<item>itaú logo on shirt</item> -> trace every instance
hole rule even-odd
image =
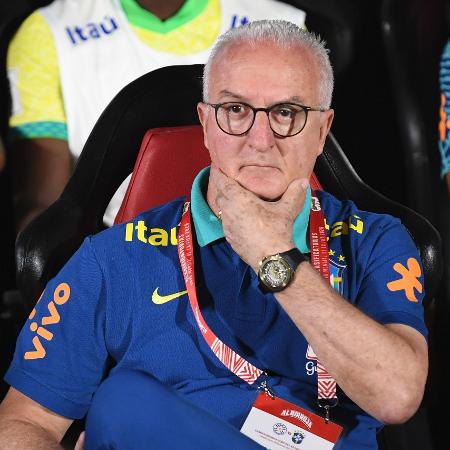
[[[89,40],[95,40],[100,39],[106,36],[110,35],[119,28],[117,21],[113,18],[109,16],[105,16],[103,20],[99,22],[90,22],[83,26],[78,26],[78,25],[65,28],[68,37],[70,41],[73,45],[77,45],[81,43],[85,42]]]
[[[125,241],[132,242],[136,236],[138,240],[144,243],[148,243],[153,246],[163,246],[167,247],[169,244],[175,246],[178,244],[177,233],[176,227],[171,228],[169,231],[161,228],[152,228],[147,226],[144,220],[139,220],[136,225],[132,222],[126,224],[125,233]]]
[[[58,308],[66,303],[70,298],[70,286],[66,283],[60,283],[56,288],[53,295],[53,299],[48,303],[47,308],[50,315],[42,317],[39,325],[37,321],[33,320],[36,314],[36,309],[35,307],[28,318],[32,321],[29,326],[32,332],[36,333],[32,340],[34,346],[34,350],[25,352],[24,357],[25,360],[41,359],[46,356],[46,351],[43,343],[51,341],[53,338],[53,334],[47,327],[50,325],[54,325],[60,322],[60,315],[58,311]],[[39,302],[44,294],[42,294],[38,301]]]

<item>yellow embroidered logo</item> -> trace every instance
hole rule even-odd
[[[187,290],[181,291],[173,294],[165,295],[164,296],[159,294],[158,291],[159,288],[156,288],[152,295],[152,301],[154,304],[161,305],[177,298],[187,293]]]
[[[364,223],[360,217],[356,215],[348,217],[346,221],[340,221],[334,222],[330,227],[325,218],[325,228],[329,231],[331,227],[330,236],[326,239],[328,239],[343,235],[348,235],[351,229],[358,234],[362,234],[364,229]]]
[[[40,325],[35,321],[31,322],[30,326],[30,330],[38,334],[31,339],[35,349],[36,350],[25,352],[24,359],[28,360],[37,359],[43,359],[46,355],[46,351],[40,339],[40,337],[50,342],[53,338],[53,333],[42,326],[47,325],[53,325],[60,322],[60,316],[56,305],[60,306],[65,304],[70,299],[70,286],[66,283],[60,283],[54,291],[53,300],[49,302],[47,306],[49,313],[49,315],[42,318]],[[34,308],[30,314],[28,319],[33,320],[36,314],[36,308]],[[42,293],[37,303],[41,300],[43,293]]]
[[[169,244],[175,246],[178,244],[177,237],[177,231],[176,227],[171,228],[169,232],[161,228],[148,228],[143,220],[139,220],[136,225],[131,222],[126,224],[125,231],[125,241],[132,242],[136,236],[140,242],[147,243],[153,246],[162,246],[167,247]]]
[[[422,294],[423,287],[418,278],[421,276],[421,269],[418,261],[414,258],[409,258],[407,262],[407,267],[400,263],[395,263],[393,267],[396,272],[401,275],[401,278],[387,283],[387,288],[393,292],[401,290],[404,290],[408,300],[412,302],[418,302],[415,294],[415,290]]]

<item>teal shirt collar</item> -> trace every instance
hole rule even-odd
[[[206,192],[209,175],[209,167],[202,170],[196,177],[192,185],[191,198],[191,210],[195,228],[198,244],[202,247],[207,245],[214,241],[224,237],[224,234],[222,225],[210,208],[205,199],[203,192]],[[301,252],[305,253],[309,252],[307,233],[309,219],[311,199],[311,189],[308,187],[304,205],[301,211],[295,220],[293,226],[293,237],[295,245]]]

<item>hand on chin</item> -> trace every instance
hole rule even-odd
[[[240,179],[236,180],[243,188],[251,192],[262,200],[271,202],[279,200],[287,189],[286,183],[278,177],[268,177],[262,176],[260,177],[254,176],[252,177],[247,177]]]
[[[221,218],[225,237],[239,256],[257,271],[259,261],[266,255],[287,250],[293,246],[292,225],[303,204],[309,180],[294,180],[281,195],[278,201],[262,201],[263,197],[275,200],[276,191],[273,186],[266,185],[267,180],[251,179],[235,180],[227,176],[221,171],[212,166],[210,176],[210,185],[213,189],[208,189],[208,199],[215,212],[221,211]]]

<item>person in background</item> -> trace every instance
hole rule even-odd
[[[428,368],[427,331],[423,317],[423,270],[417,249],[404,226],[394,217],[360,210],[352,201],[340,201],[325,191],[312,191],[308,184],[317,158],[321,153],[335,113],[331,108],[333,73],[326,48],[318,37],[285,20],[254,21],[224,33],[213,48],[203,73],[203,101],[196,105],[211,163],[196,176],[189,199],[179,198],[140,214],[133,221],[108,228],[86,240],[46,288],[18,338],[15,355],[5,378],[11,387],[0,408],[0,448],[55,448],[74,418],[87,416],[85,448],[227,449],[292,448],[293,444],[306,448],[357,450],[377,448],[376,434],[384,424],[403,423],[413,415],[422,401]],[[175,233],[178,239],[162,244],[153,230]]]
[[[98,117],[118,91],[131,81],[147,72],[163,66],[205,62],[212,44],[222,32],[256,19],[269,18],[287,19],[302,27],[305,21],[305,13],[299,9],[276,0],[119,0],[56,0],[49,5],[35,11],[24,21],[9,46],[7,65],[13,105],[10,123],[12,144],[14,205],[17,232],[59,197],[71,174],[85,142]],[[105,226],[112,225],[129,181],[128,177],[113,197],[104,217]]]
[[[439,129],[439,147],[441,159],[441,175],[446,185],[449,196],[450,196],[450,114],[450,39],[449,39],[443,49],[440,62],[439,82],[441,99]]]

